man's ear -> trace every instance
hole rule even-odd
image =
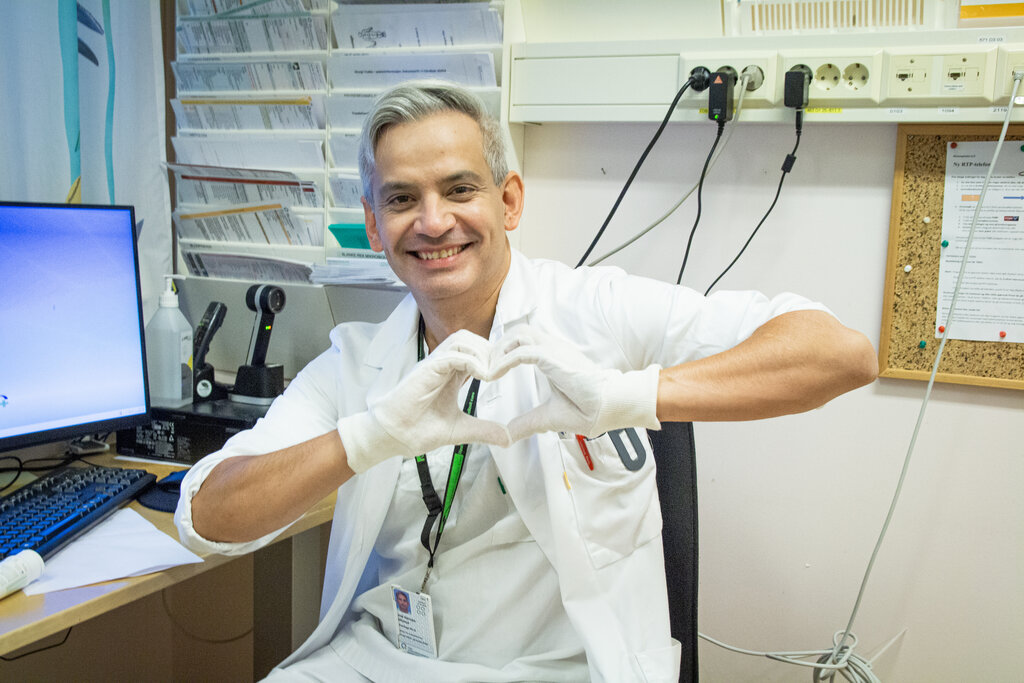
[[[364,211],[364,217],[366,234],[372,250],[376,252],[383,252],[383,245],[378,232],[375,216],[371,206],[364,196],[361,200]]]
[[[504,230],[509,231],[515,230],[518,226],[524,206],[524,185],[522,177],[516,171],[509,171],[502,185],[502,199],[504,206]]]

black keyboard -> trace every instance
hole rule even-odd
[[[138,495],[156,479],[155,475],[140,469],[96,466],[86,468],[66,467],[50,472],[18,490],[0,499],[0,560],[26,549],[34,550],[45,559]]]

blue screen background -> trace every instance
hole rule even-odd
[[[0,438],[145,412],[145,380],[131,211],[127,208],[88,208],[69,205],[57,207],[0,206],[0,404]]]

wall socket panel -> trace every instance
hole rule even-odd
[[[854,51],[840,50],[825,52],[818,50],[780,52],[781,69],[783,73],[799,65],[807,66],[811,70],[812,78],[809,93],[809,106],[828,106],[847,105],[870,106],[878,104],[881,87],[883,58],[881,50],[871,51]]]
[[[1024,71],[1024,46],[1016,44],[1012,46],[948,46],[920,45],[916,47],[865,49],[820,49],[745,51],[702,51],[680,55],[680,87],[695,67],[703,66],[712,71],[731,66],[739,75],[747,67],[760,69],[764,81],[757,88],[744,93],[743,108],[763,109],[781,106],[785,73],[797,65],[808,66],[812,75],[807,107],[842,107],[852,109],[880,107],[943,107],[1005,105],[1012,90],[1014,69]],[[706,94],[693,92],[680,101],[680,108],[707,107]],[[1024,97],[1023,81],[1017,95]]]
[[[743,93],[743,107],[761,108],[774,106],[780,99],[781,87],[777,87],[778,55],[774,52],[740,52],[724,53],[706,52],[698,54],[683,56],[680,69],[681,87],[693,69],[702,66],[713,72],[719,71],[724,67],[730,67],[737,72],[737,85],[744,69],[759,69],[762,81],[755,89]],[[707,107],[707,97],[705,93],[694,93],[696,97],[684,98],[678,106],[700,106]],[[739,96],[738,86],[735,97]]]
[[[993,48],[962,48],[946,50],[930,49],[926,52],[911,48],[906,50],[886,50],[885,55],[885,87],[881,104],[939,105],[982,105],[992,103],[994,99],[994,87],[997,68],[997,50]]]

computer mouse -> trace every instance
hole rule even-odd
[[[180,483],[189,469],[183,469],[174,472],[155,482],[141,493],[137,499],[143,506],[160,511],[175,512],[180,494]]]

